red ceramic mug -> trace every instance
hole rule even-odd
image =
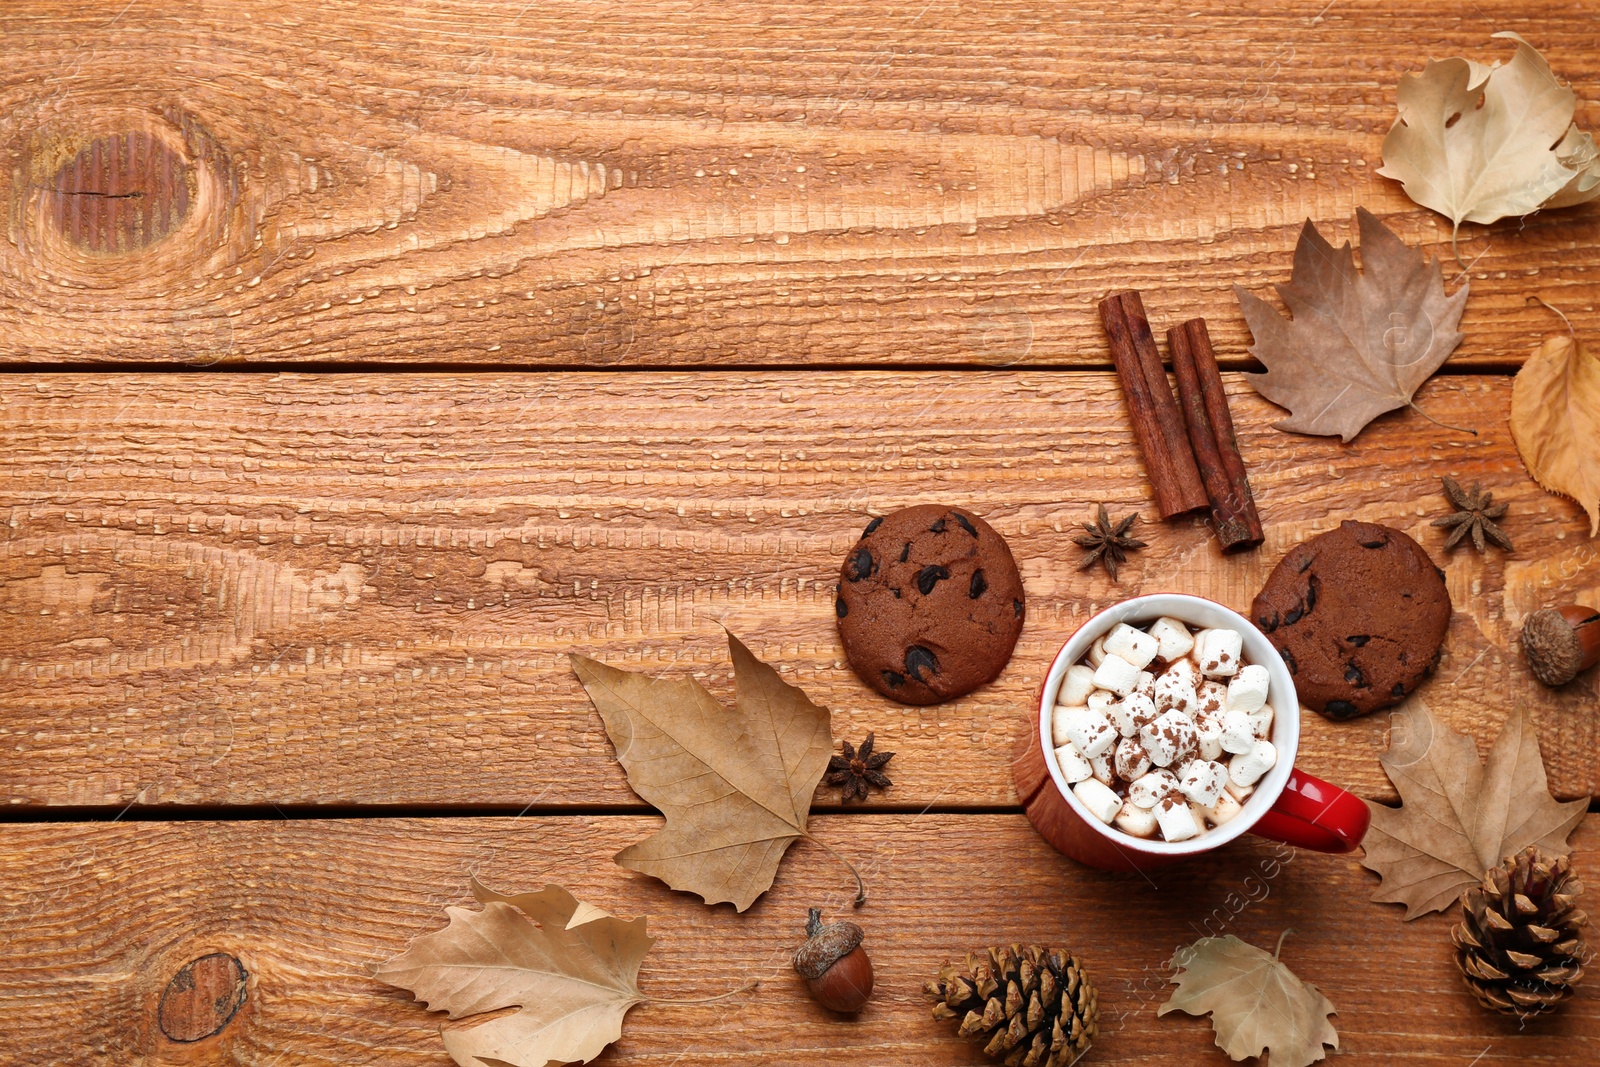
[[[1087,865],[1109,870],[1146,870],[1211,851],[1248,832],[1304,848],[1333,853],[1351,852],[1359,846],[1371,818],[1366,804],[1352,794],[1292,767],[1299,740],[1299,706],[1293,679],[1281,655],[1255,626],[1238,613],[1211,601],[1186,594],[1151,594],[1123,601],[1094,616],[1069,639],[1054,660],[1042,686],[1029,744],[1016,758],[1013,769],[1026,814],[1047,841],[1063,853]],[[1265,666],[1269,673],[1268,702],[1277,710],[1270,739],[1279,753],[1275,766],[1260,780],[1235,818],[1190,840],[1175,842],[1134,837],[1096,819],[1073,794],[1048,743],[1055,697],[1068,667],[1083,660],[1093,642],[1119,624],[1146,625],[1162,615],[1182,620],[1192,628],[1219,627],[1236,630],[1242,635],[1244,660]]]

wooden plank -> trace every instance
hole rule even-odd
[[[1595,674],[1554,693],[1533,682],[1515,648],[1524,615],[1556,601],[1600,602],[1600,568],[1577,506],[1541,492],[1521,471],[1505,429],[1510,384],[1502,377],[1440,377],[1420,393],[1420,406],[1440,421],[1479,427],[1476,439],[1404,413],[1383,417],[1349,446],[1272,431],[1273,410],[1231,375],[1232,403],[1269,537],[1260,552],[1225,559],[1198,520],[1139,528],[1152,546],[1129,561],[1122,586],[1078,570],[1072,534],[1097,501],[1154,516],[1112,375],[1095,372],[511,375],[134,376],[28,375],[0,382],[0,793],[10,804],[636,804],[565,658],[574,648],[633,670],[692,673],[729,696],[724,624],[835,713],[835,735],[858,740],[870,730],[897,756],[888,803],[1015,804],[1008,762],[1051,656],[1084,617],[1127,594],[1179,588],[1243,609],[1289,546],[1348,517],[1391,523],[1419,538],[1445,568],[1457,611],[1438,676],[1423,691],[1439,712],[1487,746],[1514,702],[1535,714],[1555,790],[1566,797],[1595,792]],[[965,503],[995,523],[1019,555],[1030,606],[1017,654],[999,681],[966,699],[928,709],[892,705],[860,685],[843,662],[832,609],[839,564],[870,516],[931,499]],[[1302,766],[1374,798],[1394,796],[1375,759],[1385,743],[1385,717],[1337,725],[1308,714]],[[1517,554],[1441,553],[1439,474],[1447,471],[1508,501]]]
[[[1200,937],[1231,933],[1268,948],[1290,927],[1281,958],[1334,1002],[1342,1054],[1352,1062],[1458,1067],[1467,1063],[1589,1063],[1600,1059],[1600,1007],[1589,985],[1555,1017],[1525,1028],[1486,1013],[1470,998],[1450,957],[1447,913],[1403,924],[1398,907],[1366,903],[1378,880],[1349,857],[1325,857],[1257,841],[1148,877],[1105,874],[1077,866],[1049,849],[1019,815],[823,817],[819,832],[845,852],[865,859],[872,898],[859,913],[878,981],[874,997],[855,1021],[831,1015],[809,1002],[789,964],[808,905],[843,915],[850,892],[836,863],[817,848],[795,845],[770,892],[743,916],[699,902],[611,864],[609,855],[657,821],[647,817],[24,825],[0,827],[5,877],[0,883],[0,997],[12,1042],[42,1062],[81,1062],[86,1050],[108,1061],[158,1065],[228,1062],[242,1067],[447,1064],[438,1032],[443,1019],[370,977],[373,966],[444,922],[443,906],[468,902],[469,872],[506,891],[560,881],[581,898],[626,917],[647,913],[656,942],[641,971],[645,993],[668,998],[704,997],[755,977],[762,986],[749,997],[703,1006],[648,1005],[633,1010],[606,1063],[826,1065],[843,1061],[964,1066],[984,1062],[979,1052],[927,1016],[920,986],[947,958],[999,941],[1061,945],[1081,955],[1100,991],[1103,1027],[1092,1062],[1173,1066],[1225,1062],[1204,1019],[1154,1015],[1170,989],[1164,965],[1175,949]],[[219,953],[233,956],[247,973],[244,1002],[216,1035],[186,1046],[163,1037],[156,1020],[163,991],[186,963]],[[1598,843],[1592,825],[1577,835],[1580,870]]]
[[[1400,74],[1453,54],[1490,62],[1508,53],[1489,33],[1515,29],[1532,39],[1586,100],[1600,87],[1600,53],[1590,12],[1569,2],[1473,7],[1441,20],[1434,4],[1359,0],[1291,13],[1199,0],[1178,16],[1167,2],[964,5],[732,2],[710,9],[646,0],[586,12],[453,0],[254,5],[249,15],[166,0],[103,8],[20,0],[0,12],[0,189],[7,239],[0,241],[0,360],[16,363],[354,361],[592,366],[714,364],[1105,364],[1093,303],[1111,287],[1142,287],[1161,326],[1204,314],[1225,357],[1241,360],[1247,335],[1229,288],[1286,281],[1295,234],[1308,216],[1342,240],[1358,204],[1389,218],[1403,236],[1447,256],[1448,226],[1376,174]],[[1461,364],[1519,361],[1553,322],[1524,298],[1537,291],[1593,332],[1600,262],[1600,214],[1592,206],[1466,229],[1474,290]],[[1600,112],[1585,103],[1578,120],[1593,131]]]

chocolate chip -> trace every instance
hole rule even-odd
[[[964,515],[959,512],[953,512],[952,515],[963,529],[975,538],[979,536],[977,529]]]
[[[920,682],[924,681],[923,672],[938,674],[939,670],[937,658],[931,650],[919,645],[914,645],[906,650],[905,661],[906,670],[910,677]]]
[[[843,618],[848,615],[848,605],[841,597],[836,599],[836,617]]]
[[[930,532],[935,533],[942,533],[946,531],[947,525],[946,519],[942,517],[929,526]]]
[[[1013,604],[1014,616],[1018,618],[1022,618],[1024,613],[1024,605],[1022,599],[1014,599]]]
[[[1388,540],[1386,536],[1381,536],[1375,540],[1361,540],[1357,542],[1363,547],[1370,549],[1379,549],[1384,547],[1388,544]]]
[[[969,599],[976,599],[984,593],[988,587],[986,579],[982,570],[974,570],[969,587]]]
[[[905,680],[904,676],[896,672],[889,670],[882,670],[881,675],[885,684],[892,689],[898,688],[904,684]]]
[[[906,542],[903,547],[899,560],[902,563],[907,562],[911,548],[911,542]]]
[[[1358,648],[1364,647],[1370,640],[1370,635],[1352,635],[1345,638],[1348,643]]]
[[[1358,710],[1351,702],[1340,700],[1335,700],[1328,703],[1323,710],[1327,717],[1337,720],[1345,720],[1353,718],[1360,714]]]
[[[1369,684],[1360,668],[1353,663],[1348,663],[1343,675],[1345,682],[1357,688],[1366,688]]]
[[[879,516],[871,520],[864,530],[861,536],[864,537],[871,534],[880,526],[883,521],[883,517]]]
[[[1303,573],[1309,569],[1314,563],[1314,557],[1308,553],[1298,566],[1297,573]]]
[[[1283,617],[1283,624],[1287,626],[1291,626],[1297,623],[1304,616],[1304,606],[1302,602],[1289,610]]]
[[[1310,614],[1315,608],[1320,593],[1320,580],[1318,576],[1312,575],[1309,580],[1304,609],[1305,614]]]
[[[1291,674],[1294,675],[1298,673],[1298,667],[1295,659],[1291,652],[1286,649],[1278,649],[1287,666]]]
[[[931,565],[922,569],[918,574],[916,579],[919,591],[925,596],[931,593],[938,581],[950,578],[950,571],[942,565]]]
[[[856,549],[848,559],[846,578],[852,582],[862,581],[872,575],[877,569],[877,563],[868,548],[861,547]]]
[[[1261,629],[1266,633],[1270,633],[1276,630],[1280,624],[1280,617],[1277,612],[1273,612],[1270,616],[1264,614],[1257,617],[1257,622]]]
[[[1398,698],[1403,697],[1407,694],[1403,683],[1397,682],[1391,688],[1391,696]]]
[[[894,598],[898,599],[902,599],[902,590],[898,587],[892,587],[890,591]]]

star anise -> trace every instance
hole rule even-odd
[[[1088,534],[1074,537],[1075,544],[1088,550],[1078,566],[1078,570],[1085,570],[1100,562],[1113,581],[1117,580],[1118,565],[1124,562],[1128,553],[1146,547],[1146,543],[1126,535],[1139,517],[1137,513],[1131,514],[1112,524],[1104,504],[1099,504],[1097,522],[1081,524]]]
[[[893,752],[873,753],[875,734],[870,732],[857,751],[848,741],[842,741],[842,755],[831,756],[825,781],[832,786],[842,786],[841,802],[849,802],[853,799],[867,800],[870,785],[886,790],[892,783],[881,770],[894,756]]]
[[[1503,517],[1509,508],[1506,503],[1492,504],[1492,493],[1481,489],[1480,483],[1474,482],[1471,491],[1464,490],[1454,479],[1447,476],[1441,479],[1445,493],[1457,510],[1454,514],[1434,520],[1431,525],[1444,528],[1453,528],[1445,543],[1447,549],[1455,548],[1470,533],[1475,548],[1480,553],[1486,550],[1486,540],[1508,551],[1513,550],[1512,540],[1494,521]]]

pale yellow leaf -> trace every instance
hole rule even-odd
[[[1591,519],[1591,537],[1600,534],[1600,359],[1584,351],[1573,338],[1558,336],[1547,339],[1527,361],[1514,379],[1510,424],[1518,451],[1531,474],[1546,489],[1575,499],[1585,510]]]
[[[1308,219],[1297,244],[1291,281],[1276,288],[1293,318],[1285,319],[1270,304],[1236,286],[1235,291],[1254,339],[1250,352],[1267,367],[1267,373],[1246,375],[1247,381],[1266,398],[1292,414],[1274,425],[1281,430],[1317,435],[1337,435],[1348,442],[1379,414],[1412,404],[1412,396],[1463,340],[1457,327],[1468,295],[1468,284],[1447,297],[1439,265],[1409,247],[1365,209],[1357,209],[1363,271],[1357,272],[1349,242],[1335,251]]]
[[[418,999],[456,1019],[512,1007],[520,1009],[477,1026],[444,1032],[445,1050],[463,1067],[543,1067],[553,1063],[588,1062],[620,1036],[625,1012],[644,999],[637,986],[639,965],[653,943],[644,918],[621,920],[576,899],[560,886],[548,885],[540,892],[505,897],[474,882],[473,890],[483,909],[445,908],[450,920],[447,928],[416,938],[403,953],[377,967],[376,978],[412,992]]]
[[[1463,890],[1479,883],[1487,870],[1528,845],[1537,844],[1552,856],[1568,852],[1566,840],[1587,812],[1587,801],[1558,802],[1551,797],[1535,729],[1527,723],[1520,706],[1513,709],[1485,764],[1480,765],[1474,741],[1435,720],[1422,700],[1413,697],[1392,714],[1389,748],[1379,760],[1403,800],[1399,809],[1369,803],[1373,820],[1364,841],[1363,865],[1379,873],[1383,881],[1371,900],[1405,904],[1407,920],[1451,906]]]
[[[1175,953],[1168,965],[1181,971],[1169,980],[1179,987],[1158,1010],[1158,1016],[1177,1009],[1197,1016],[1210,1013],[1217,1045],[1236,1061],[1270,1052],[1270,1067],[1305,1067],[1326,1057],[1324,1046],[1339,1047],[1338,1035],[1328,1018],[1336,1009],[1316,987],[1299,979],[1276,957],[1231,935],[1202,939]]]
[[[1540,53],[1516,33],[1504,32],[1493,35],[1516,43],[1516,56],[1503,66],[1485,68],[1460,57],[1428,63],[1421,74],[1403,76],[1398,92],[1399,116],[1383,143],[1381,175],[1400,180],[1409,198],[1450,218],[1457,228],[1462,221],[1485,223],[1526,214],[1541,208],[1567,206],[1600,197],[1600,168],[1592,141],[1573,124],[1576,99],[1573,91],[1561,85]]]
[[[812,702],[729,634],[736,686],[736,707],[725,708],[692,679],[655,679],[573,655],[574,669],[600,714],[633,789],[667,816],[664,829],[616,854],[616,862],[660,879],[674,889],[698,893],[708,903],[731,901],[742,912],[771,885],[782,856],[791,843],[805,834],[812,795],[826,768],[833,747],[828,710]]]

